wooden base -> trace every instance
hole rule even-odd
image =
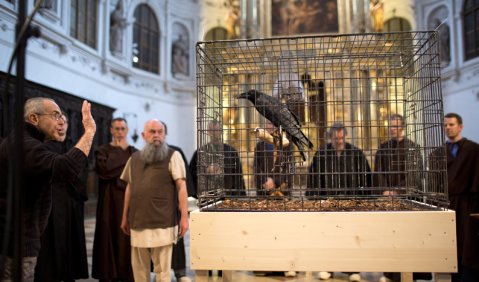
[[[382,212],[203,212],[197,210],[190,213],[190,255],[191,269],[198,270],[212,269],[258,271],[315,271],[414,272],[431,272],[448,273],[457,271],[455,222],[454,211]]]

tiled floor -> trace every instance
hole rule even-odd
[[[292,282],[309,281],[342,282],[348,281],[348,276],[343,273],[334,273],[334,277],[327,280],[319,280],[316,272],[309,276],[303,272],[299,272],[296,277],[290,278],[278,275],[279,276],[262,276],[256,275],[252,272],[248,271],[235,271],[233,274],[233,281],[244,282],[250,281],[252,282],[285,281]],[[95,218],[89,218],[85,220],[86,241],[88,256],[88,261],[91,274],[91,259],[95,225]],[[383,273],[381,273],[361,273],[362,282],[378,282]],[[194,281],[194,272],[189,267],[189,231],[185,236],[185,245],[187,257],[187,272],[189,277]],[[209,280],[211,282],[218,282],[222,281],[222,278],[217,276],[215,271],[213,275]],[[192,200],[189,204],[190,210],[196,208],[195,204]],[[84,280],[78,280],[84,282],[97,281],[94,279],[86,279]],[[176,281],[173,274],[172,277],[172,281]]]

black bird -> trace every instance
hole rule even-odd
[[[257,111],[274,125],[279,128],[280,126],[289,135],[292,141],[298,148],[304,161],[306,159],[303,145],[312,149],[313,145],[311,142],[301,130],[301,126],[297,117],[289,110],[287,106],[281,103],[278,99],[253,89],[239,95],[238,99],[247,99],[253,103]]]

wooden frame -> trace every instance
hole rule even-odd
[[[355,271],[378,272],[425,272],[448,273],[457,272],[455,218],[454,211],[417,211],[355,212],[204,212],[197,210],[190,213],[190,257],[191,269],[197,270],[197,281],[202,281],[208,269],[219,269],[226,270],[223,279],[231,275],[227,270],[270,271]],[[441,274],[441,281],[447,281],[448,277]]]

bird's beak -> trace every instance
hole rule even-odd
[[[236,98],[241,99],[248,99],[248,93],[242,93]]]

